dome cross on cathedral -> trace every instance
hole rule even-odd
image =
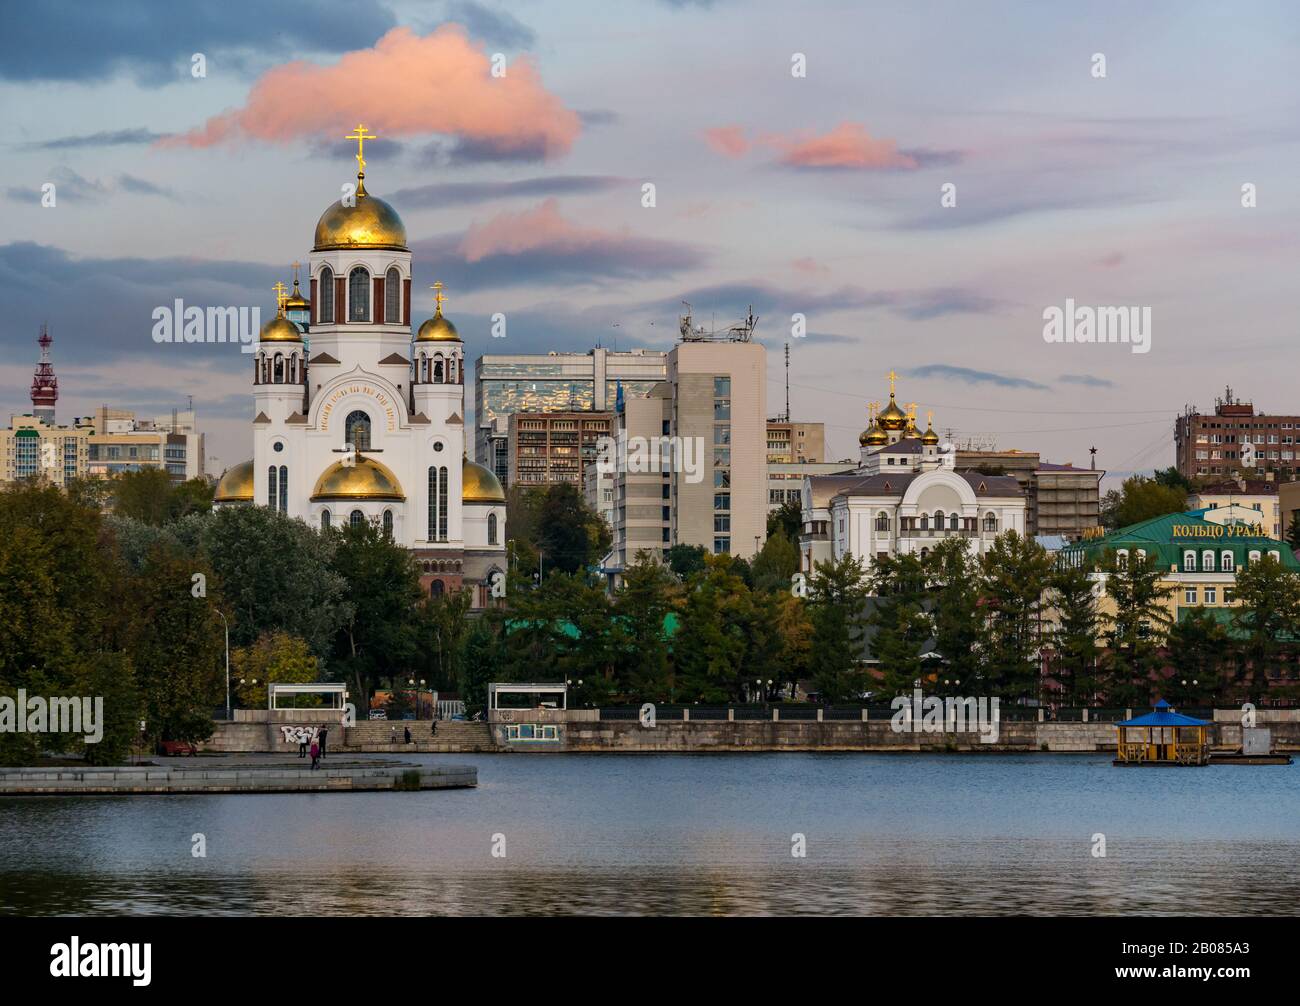
[[[441,315],[442,304],[446,298],[443,292],[444,287],[441,281],[437,281],[429,287],[434,290],[434,294],[436,313]]]
[[[287,298],[287,289],[281,280],[276,282],[272,288],[276,293],[278,313],[284,314],[285,305]]]
[[[377,135],[369,132],[364,125],[358,124],[354,132],[349,134],[345,138],[358,140],[358,150],[356,157],[358,164],[358,179],[363,180],[365,175],[364,142],[368,139],[377,139]]]
[[[895,386],[898,376],[892,368],[887,376],[890,384],[890,394],[892,398],[895,393]]]

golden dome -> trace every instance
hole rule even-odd
[[[310,308],[310,302],[302,294],[298,279],[295,275],[293,290],[285,302],[285,309],[291,309],[306,310]]]
[[[932,428],[932,425],[928,425],[927,429],[921,437],[922,444],[927,445],[937,445],[939,442],[939,437]]]
[[[454,325],[442,315],[439,307],[433,317],[425,321],[419,328],[415,341],[419,342],[462,341]]]
[[[262,326],[259,335],[259,342],[302,342],[301,333],[295,324],[284,317],[283,313],[278,313],[276,318]]]
[[[463,461],[462,474],[462,501],[468,503],[493,503],[504,504],[506,500],[504,489],[496,476],[488,468],[469,461],[466,457]]]
[[[888,436],[886,432],[873,422],[871,426],[860,435],[859,440],[860,445],[865,446],[882,446],[888,444]]]
[[[352,459],[337,462],[326,469],[317,482],[311,497],[311,501],[332,500],[386,500],[403,501],[405,497],[393,473],[382,464],[370,458],[359,455]]]
[[[252,502],[254,498],[254,461],[250,459],[227,469],[222,475],[216,486],[213,499],[214,503],[237,503]]]
[[[388,203],[367,193],[363,182],[359,182],[353,206],[345,206],[341,199],[326,210],[319,219],[315,232],[314,250],[373,248],[407,250],[405,227],[400,217]]]
[[[894,393],[891,392],[889,403],[876,419],[879,425],[884,431],[902,431],[908,426],[908,416],[896,403]]]

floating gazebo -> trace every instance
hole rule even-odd
[[[1208,730],[1210,722],[1183,715],[1172,710],[1168,703],[1161,699],[1155,705],[1153,712],[1117,723],[1118,743],[1116,765],[1141,765],[1204,766],[1210,763]]]

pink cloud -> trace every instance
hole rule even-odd
[[[874,169],[915,169],[919,164],[913,157],[899,152],[895,140],[873,139],[861,124],[844,121],[828,133],[819,136],[802,133],[785,135],[769,134],[762,138],[762,142],[780,151],[780,163],[793,167],[811,168]]]
[[[704,131],[704,139],[716,153],[733,158],[741,157],[749,151],[750,143],[745,136],[743,127],[737,126],[713,127]]]
[[[305,136],[345,134],[360,121],[383,138],[435,133],[454,135],[477,144],[509,151],[534,146],[548,157],[567,153],[580,130],[580,118],[545,88],[531,59],[521,56],[508,66],[505,77],[492,77],[489,55],[458,25],[447,23],[423,38],[404,27],[393,28],[372,47],[347,53],[330,67],[297,61],[271,69],[254,84],[243,106],[213,117],[194,131],[159,141],[162,146],[204,147],[245,139],[286,143]]]
[[[557,200],[551,197],[533,209],[517,213],[503,212],[484,223],[471,225],[461,241],[459,250],[469,262],[476,262],[489,256],[500,254],[516,255],[544,248],[563,253],[571,253],[616,240],[617,236],[605,231],[578,227],[561,216]]]
[[[791,268],[796,271],[808,275],[823,275],[831,273],[829,267],[819,262],[815,258],[809,257],[802,257],[791,261]]]

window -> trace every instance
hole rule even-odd
[[[714,488],[730,488],[730,472],[726,470],[717,470],[714,474]]]
[[[730,525],[730,514],[718,514],[714,516],[714,529],[715,533],[720,532],[728,532],[731,530]]]
[[[351,445],[354,450],[359,451],[369,450],[371,446],[370,435],[371,426],[368,414],[360,409],[350,413],[345,420],[345,445]]]
[[[1251,564],[1257,561],[1261,558],[1261,553],[1256,550],[1251,550],[1248,555],[1248,559]]]
[[[1202,554],[1202,566],[1201,568],[1203,572],[1210,572],[1214,571],[1215,565],[1215,553],[1211,550],[1205,550]]]
[[[1232,552],[1226,550],[1221,553],[1220,564],[1220,570],[1224,572],[1234,572],[1234,556]]]
[[[714,404],[714,419],[721,421],[729,420],[731,418],[730,409],[730,400],[717,400]]]
[[[929,530],[929,515],[922,515],[920,519],[920,530]]]
[[[731,385],[729,377],[714,377],[714,397],[729,399],[731,396]]]
[[[888,531],[890,528],[890,520],[888,514],[884,511],[879,511],[876,517],[875,526],[875,531]]]
[[[370,318],[369,304],[370,278],[368,271],[361,267],[355,267],[349,275],[349,313],[348,317],[350,322],[368,322]]]
[[[268,495],[267,504],[272,510],[277,508],[279,495],[278,490],[278,471],[276,466],[270,466],[268,470]]]
[[[1121,549],[1116,552],[1116,563],[1117,569],[1123,571],[1128,569],[1129,554],[1127,550]]]
[[[335,320],[334,303],[334,277],[331,268],[327,266],[322,269],[319,278],[318,298],[319,302],[318,315],[318,322],[324,324],[333,324]]]
[[[1216,587],[1210,586],[1205,587],[1205,603],[1208,605],[1215,604],[1217,600],[1217,591]]]
[[[385,509],[382,520],[383,530],[386,537],[391,538],[393,533],[393,526],[394,524],[393,513],[391,509]]]
[[[996,515],[991,511],[985,513],[984,522],[984,531],[989,532],[996,532],[998,529],[998,521]]]
[[[324,509],[320,515],[320,525],[322,530],[328,530],[331,525],[331,515],[329,509]]]
[[[1231,587],[1224,587],[1224,604],[1232,604],[1235,600],[1235,588]]]
[[[730,550],[730,540],[729,536],[715,536],[713,549],[715,554],[728,554]]]
[[[430,585],[430,595],[433,597],[439,597],[443,596],[445,589],[444,584],[442,580],[433,580]]]
[[[288,481],[287,472],[287,466],[280,466],[279,471],[279,510],[283,513],[287,513],[287,485]]]
[[[954,531],[959,529],[959,516],[955,513],[949,516],[949,529]]]
[[[349,520],[350,526],[354,528],[361,527],[365,522],[364,512],[359,509],[355,509],[350,513]]]
[[[935,513],[935,528],[941,530],[945,528],[945,513],[941,510],[937,510]]]
[[[714,432],[714,443],[717,445],[730,445],[730,428],[729,424],[715,425]]]
[[[1198,592],[1196,587],[1185,588],[1184,600],[1186,605],[1193,605],[1197,604],[1197,596]]]
[[[714,510],[730,510],[730,493],[715,493],[714,500]]]
[[[385,324],[396,325],[402,324],[401,309],[401,279],[399,271],[395,266],[387,271],[385,283],[385,297],[384,318]]]
[[[488,545],[496,545],[498,533],[497,524],[497,517],[495,513],[490,513],[488,517]]]
[[[1183,570],[1188,573],[1196,570],[1196,555],[1194,551],[1190,550],[1185,550],[1183,557]]]

